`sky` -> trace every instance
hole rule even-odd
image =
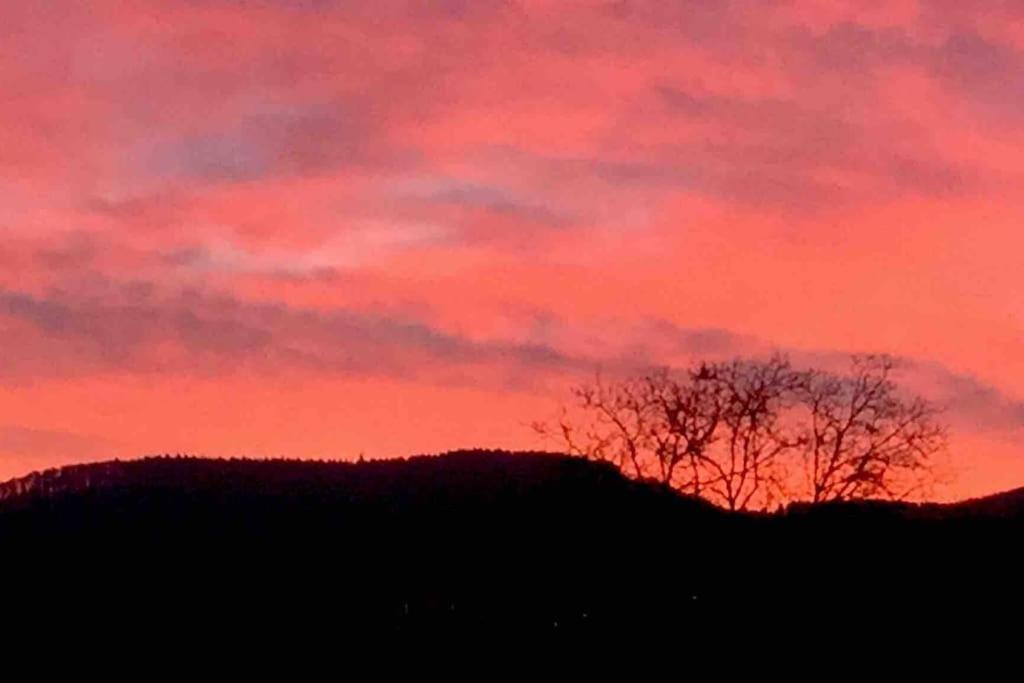
[[[464,447],[545,448],[526,425],[553,414],[572,386],[602,368],[619,371],[782,350],[798,362],[829,365],[853,352],[889,352],[904,361],[906,385],[946,408],[957,478],[938,494],[953,499],[1024,485],[1024,272],[1024,4],[1009,0],[677,0],[462,0],[349,2],[341,0],[70,0],[0,3],[0,479],[70,462],[168,452],[226,456],[389,457]]]

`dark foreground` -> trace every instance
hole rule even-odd
[[[46,621],[90,629],[90,614],[113,618],[124,629],[168,631],[186,623],[190,633],[332,632],[341,628],[434,633],[538,630],[565,633],[621,632],[654,627],[685,639],[723,629],[748,631],[791,622],[839,624],[870,617],[878,628],[914,622],[940,629],[995,614],[1020,615],[1024,586],[1020,548],[1024,535],[1024,493],[1016,492],[964,504],[920,506],[873,503],[794,508],[774,515],[735,515],[655,486],[625,480],[612,468],[553,455],[462,452],[441,456],[356,464],[163,458],[65,468],[0,486],[0,542],[6,613],[46,615]]]

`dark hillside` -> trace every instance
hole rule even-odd
[[[583,631],[622,629],[627,624],[665,623],[683,634],[750,619],[794,615],[914,614],[986,609],[1018,602],[1023,591],[1017,551],[1024,527],[1020,492],[952,506],[855,503],[795,507],[776,515],[734,515],[658,486],[626,480],[614,468],[553,454],[465,451],[438,456],[353,464],[294,461],[216,460],[166,457],[68,467],[0,484],[0,543],[5,550],[6,604],[26,600],[84,615],[99,609],[154,629],[189,620],[193,628],[248,630],[327,623],[345,627],[397,629],[538,628]]]

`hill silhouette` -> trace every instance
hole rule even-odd
[[[1024,530],[1024,490],[951,505],[913,505],[875,502],[795,505],[774,514],[734,514],[658,485],[626,479],[613,467],[556,454],[461,451],[442,455],[357,463],[162,457],[74,466],[38,473],[0,485],[0,546],[5,549],[6,600],[82,614],[101,611],[153,629],[188,621],[193,629],[312,628],[313,624],[392,630],[539,629],[584,632],[621,630],[629,625],[667,624],[680,635],[787,615],[843,620],[857,614],[925,615],[1004,608],[1024,602],[1017,546]]]

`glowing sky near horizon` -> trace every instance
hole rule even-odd
[[[965,0],[490,1],[71,0],[0,5],[0,479],[68,462],[161,452],[308,457],[394,456],[462,447],[544,448],[524,424],[552,413],[570,385],[601,367],[615,371],[782,349],[800,363],[832,364],[850,352],[889,352],[905,360],[907,384],[947,407],[959,477],[940,494],[953,498],[1024,485],[1024,93],[1024,3]]]

